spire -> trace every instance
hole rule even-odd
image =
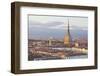
[[[69,19],[68,18],[67,31],[66,29],[67,33],[65,35],[64,40],[64,44],[68,46],[66,47],[70,47],[71,42],[70,31],[69,23]]]
[[[69,24],[69,18],[68,21],[68,33],[70,36]]]

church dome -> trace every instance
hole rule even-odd
[[[65,35],[64,38],[64,44],[68,46],[70,45],[70,37],[67,35]]]

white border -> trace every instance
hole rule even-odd
[[[94,65],[94,11],[78,10],[70,9],[72,10],[68,9],[58,9],[52,8],[54,9],[48,8],[32,7],[21,7],[20,10],[20,45],[21,43],[20,48],[21,46],[20,51],[20,65],[21,63],[20,68],[21,70],[30,69],[36,69],[51,68],[66,67],[84,66],[89,66]],[[39,14],[44,15],[58,15],[62,16],[60,15],[65,16],[79,16],[88,17],[88,58],[86,59],[76,59],[60,60],[55,60],[39,61],[28,61],[28,47],[27,49],[28,45],[28,25],[27,14],[34,14],[39,15],[37,14],[41,15]]]

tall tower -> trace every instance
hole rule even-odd
[[[67,31],[64,37],[64,44],[67,46],[65,47],[70,47],[71,45],[71,41],[70,30],[69,23],[69,19],[68,22]]]
[[[52,44],[52,37],[49,38],[49,43],[48,43],[50,47]]]

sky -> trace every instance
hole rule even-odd
[[[28,38],[31,39],[49,39],[51,37],[55,39],[63,39],[65,34],[67,33],[68,21],[69,23],[71,36],[74,38],[72,39],[77,38],[83,38],[81,37],[87,38],[88,24],[88,17],[82,17],[66,16],[58,16],[42,15],[28,15],[28,32],[29,30],[28,34]]]

